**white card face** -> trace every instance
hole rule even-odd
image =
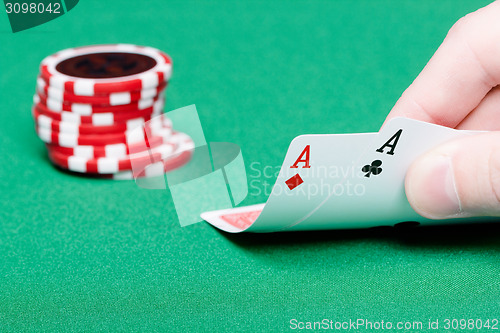
[[[406,197],[404,183],[406,172],[413,161],[429,149],[451,139],[461,136],[474,134],[427,123],[403,118],[396,118],[387,124],[369,144],[364,153],[360,155],[356,163],[356,170],[361,172],[361,176],[345,179],[346,188],[351,188],[351,195],[332,195],[325,204],[321,206],[309,220],[293,226],[289,230],[299,230],[322,229],[328,226],[339,228],[358,228],[378,226],[391,226],[402,221],[417,221],[422,223],[429,222],[416,213],[411,207]]]
[[[266,232],[277,231],[288,228],[307,219],[331,194],[346,178],[351,177],[352,173],[356,172],[354,168],[358,155],[365,151],[369,143],[377,133],[363,134],[315,135],[303,135],[296,138],[292,141],[277,179],[270,196],[264,208],[257,221],[249,227],[248,231]],[[215,220],[210,217],[227,215],[230,210],[224,210],[214,214],[202,214],[202,218],[215,225],[217,223],[219,227],[222,220]],[[240,221],[232,223],[240,228],[249,224]],[[231,232],[232,226],[222,229]],[[235,212],[241,212],[236,207]]]
[[[250,227],[248,231],[278,231],[285,230],[302,223],[315,222],[311,217],[334,193],[338,193],[344,190],[346,179],[360,177],[355,167],[357,159],[366,149],[370,141],[374,139],[376,134],[366,134],[316,135],[303,135],[296,138],[291,143],[281,170],[270,197],[258,221]],[[297,176],[304,182],[293,188]],[[309,145],[309,160],[306,150]],[[310,164],[305,164],[308,159]]]
[[[417,214],[408,203],[404,189],[404,179],[407,169],[415,159],[428,150],[451,139],[466,135],[475,135],[473,131],[460,131],[436,125],[404,118],[396,118],[387,123],[379,133],[335,135],[303,135],[294,139],[289,148],[279,175],[270,197],[266,204],[206,213],[202,214],[202,218],[214,225],[229,232],[251,231],[260,232],[359,228],[389,225],[405,221],[416,221],[429,224],[446,223],[447,221],[430,221]]]
[[[403,221],[418,221],[422,223],[429,222],[422,219],[411,207],[406,197],[404,183],[406,173],[411,164],[420,156],[432,148],[452,139],[464,136],[478,134],[470,131],[460,131],[445,127],[405,118],[396,118],[384,126],[377,137],[371,144],[361,163],[360,168],[365,167],[366,173],[363,179],[368,199],[363,203],[370,207],[371,222],[376,221],[384,222],[388,225]]]

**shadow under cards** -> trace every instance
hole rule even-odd
[[[494,222],[492,223],[475,223],[440,226],[415,226],[410,223],[392,227],[378,227],[366,229],[335,230],[293,232],[261,233],[246,233],[232,234],[217,230],[232,243],[247,249],[277,246],[281,247],[303,245],[337,243],[348,241],[365,240],[378,240],[382,242],[392,242],[411,247],[430,247],[457,248],[461,249],[465,247],[484,248],[500,252],[500,223]]]

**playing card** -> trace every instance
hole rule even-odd
[[[202,213],[201,217],[216,227],[225,231],[235,233],[243,231],[249,227],[256,221],[265,205],[266,204],[258,204],[249,206],[227,209]]]
[[[286,155],[284,163],[270,197],[265,205],[257,205],[202,214],[202,218],[221,229],[230,232],[250,231],[255,232],[336,229],[358,228],[380,226],[391,226],[402,221],[415,221],[425,224],[457,222],[449,220],[431,221],[420,216],[411,208],[405,195],[404,180],[408,168],[414,160],[429,149],[454,138],[480,133],[472,131],[460,131],[432,124],[405,118],[395,118],[387,123],[379,133],[332,135],[302,135],[293,140]]]
[[[366,194],[362,204],[370,207],[369,212],[372,222],[384,223],[390,225],[402,221],[418,221],[425,224],[430,222],[419,215],[412,209],[406,197],[404,183],[406,172],[412,163],[421,155],[430,149],[454,138],[477,134],[478,132],[457,130],[437,125],[405,118],[395,118],[386,124],[381,130],[376,138],[370,143],[370,147],[358,167],[366,173],[363,178]],[[437,223],[432,220],[432,224]]]
[[[202,218],[220,228],[229,232],[242,231],[242,225],[249,231],[266,232],[282,230],[305,220],[334,193],[352,191],[352,189],[344,189],[343,181],[356,173],[358,178],[362,176],[357,170],[358,156],[363,153],[371,140],[377,135],[373,133],[363,134],[313,135],[303,135],[296,138],[291,143],[279,174],[270,196],[264,208],[260,205],[254,206],[253,211],[263,210],[261,214],[246,214],[244,220],[250,217],[259,218],[253,223],[237,221],[238,214],[228,219],[229,212],[242,213],[249,213],[252,208],[242,210],[238,208],[201,214]],[[237,231],[233,231],[236,224]],[[223,214],[227,218],[222,218]]]

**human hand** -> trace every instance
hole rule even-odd
[[[385,121],[395,117],[407,117],[459,129],[493,131],[451,141],[437,147],[417,159],[408,170],[405,181],[406,195],[412,207],[422,216],[435,219],[476,216],[500,216],[500,6],[500,0],[460,19],[450,30],[444,41],[419,75],[397,102]]]

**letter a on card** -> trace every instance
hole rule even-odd
[[[310,145],[307,145],[302,152],[295,162],[290,168],[298,168],[298,164],[300,163],[304,163],[305,165],[304,164],[303,168],[310,168],[309,160],[310,158]]]

